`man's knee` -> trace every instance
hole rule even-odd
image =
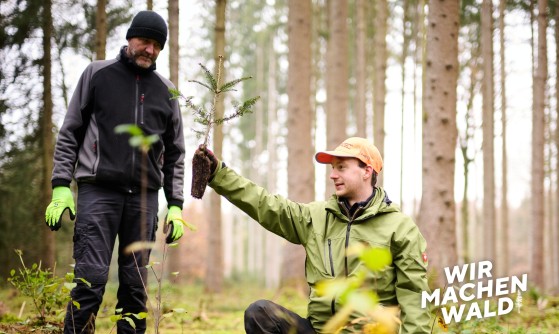
[[[269,307],[271,302],[267,300],[258,300],[249,305],[245,311],[245,319],[250,318],[254,318],[263,314],[265,314],[266,311]]]
[[[245,329],[247,332],[260,332],[263,330],[269,330],[276,327],[276,320],[274,316],[274,308],[275,304],[268,300],[258,300],[249,305],[245,311],[244,316]]]

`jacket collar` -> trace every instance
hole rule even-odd
[[[366,219],[379,213],[396,212],[400,210],[394,205],[382,187],[376,187],[371,197],[363,208],[364,210],[359,216],[354,219],[356,223]],[[341,200],[337,195],[332,195],[328,201],[327,201],[325,209],[344,220],[349,220],[345,213],[346,210],[341,207]]]
[[[343,212],[350,218],[359,210],[361,210],[369,205],[369,204],[374,197],[376,192],[376,188],[374,188],[372,193],[366,200],[359,202],[357,202],[350,206],[349,202],[346,198],[340,197],[338,199],[338,204]]]

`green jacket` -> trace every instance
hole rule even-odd
[[[315,290],[317,282],[338,277],[351,277],[357,271],[361,264],[358,258],[353,256],[346,256],[346,247],[355,242],[363,242],[374,247],[385,247],[391,249],[393,264],[376,276],[375,282],[376,290],[382,305],[400,305],[401,333],[430,333],[430,310],[421,308],[421,291],[428,291],[425,256],[426,242],[412,219],[399,211],[395,205],[391,205],[383,189],[377,186],[375,195],[366,208],[356,213],[357,217],[352,220],[342,213],[335,194],[327,201],[320,201],[304,204],[291,201],[278,195],[274,195],[227,167],[217,167],[209,186],[267,229],[293,243],[303,245],[306,251],[305,273],[310,289],[310,298],[308,306],[308,317],[315,329],[319,332],[327,321],[340,306],[330,298],[318,296]]]

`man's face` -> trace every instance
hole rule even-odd
[[[337,196],[346,198],[350,204],[365,200],[371,195],[372,188],[370,179],[372,169],[370,166],[364,167],[359,167],[359,161],[355,158],[346,158],[334,157],[331,164],[332,168],[329,178],[333,180],[335,187],[335,192]]]
[[[128,46],[127,53],[129,57],[133,59],[136,64],[140,67],[144,68],[148,68],[154,64],[161,50],[161,45],[156,41],[152,39],[146,38],[137,37],[133,37],[128,40]]]

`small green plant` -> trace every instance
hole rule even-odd
[[[168,245],[164,242],[163,257],[162,262],[153,261],[145,266],[148,270],[151,270],[157,282],[156,301],[155,307],[152,302],[153,301],[149,297],[147,286],[142,282],[144,290],[148,296],[148,301],[153,318],[155,334],[159,333],[160,326],[162,321],[175,315],[186,313],[186,310],[179,308],[174,308],[167,312],[163,312],[162,301],[162,286],[164,274],[164,266],[161,264],[166,262],[168,252],[168,248],[177,247],[179,243],[173,243]],[[117,310],[117,314],[111,317],[112,321],[116,322],[120,320],[127,320],[134,329],[135,327],[132,317],[139,319],[143,319],[147,317],[147,313],[143,312],[136,314],[129,313],[121,314],[122,310]],[[126,247],[125,252],[133,255],[135,260],[135,252],[152,248],[156,245],[152,242],[135,242]],[[160,266],[159,274],[155,269],[156,266]],[[175,277],[179,273],[177,272],[172,273]],[[138,266],[137,261],[135,266]]]
[[[250,77],[245,77],[237,79],[221,84],[222,79],[223,57],[219,56],[215,77],[204,65],[199,64],[203,71],[206,83],[196,80],[189,80],[189,82],[197,83],[209,90],[212,96],[212,103],[209,111],[202,106],[198,106],[192,102],[193,96],[185,97],[177,89],[169,89],[173,99],[180,99],[184,100],[186,106],[194,112],[195,122],[203,125],[203,130],[194,130],[198,137],[203,137],[202,147],[207,147],[211,130],[215,126],[252,112],[252,108],[260,97],[259,96],[248,99],[241,103],[234,102],[234,112],[229,115],[222,117],[216,117],[216,106],[221,94],[226,92],[235,91],[235,86],[241,82],[252,78]],[[191,195],[195,198],[201,199],[203,195],[210,176],[209,171],[210,163],[205,155],[201,154],[195,154],[192,163],[192,174]]]
[[[119,320],[123,320],[128,322],[131,327],[135,329],[136,325],[132,318],[135,318],[140,320],[144,319],[148,316],[146,312],[141,312],[137,314],[129,313],[122,313],[123,309],[121,308],[115,310],[115,314],[110,317],[111,322],[115,323],[114,324],[113,328],[111,329],[110,333],[112,333],[116,326],[116,324]]]
[[[70,300],[69,292],[75,285],[72,281],[73,275],[69,280],[55,276],[54,272],[49,269],[42,269],[40,264],[33,263],[31,267],[27,267],[22,257],[22,251],[16,249],[15,252],[19,257],[22,267],[17,270],[12,269],[8,281],[23,295],[32,299],[35,308],[37,312],[37,316],[39,323],[43,324],[47,322],[49,317],[62,314],[65,306]]]
[[[151,269],[157,282],[156,305],[153,305],[145,282],[141,281],[146,294],[154,322],[154,334],[159,333],[161,321],[176,314],[185,313],[186,311],[182,309],[174,309],[167,313],[162,312],[162,283],[164,274],[162,265],[159,274],[154,270],[154,265],[159,265],[161,262],[152,262],[144,267]],[[129,142],[130,146],[138,148],[142,154],[142,165],[147,164],[147,156],[152,144],[158,140],[158,135],[152,135],[146,136],[139,126],[132,124],[123,124],[115,127],[115,132],[122,134],[126,133],[130,135]],[[128,322],[132,328],[136,328],[134,318],[139,320],[147,318],[148,312],[130,313],[122,313],[123,309],[117,309],[114,315],[109,318],[114,322],[113,330],[119,320],[123,320]],[[141,241],[130,244],[126,247],[124,252],[132,255],[134,259],[139,276],[141,277],[139,266],[136,257],[135,253],[154,248],[155,242]],[[145,168],[142,168],[141,179],[141,198],[142,208],[147,206],[145,193],[147,188],[147,177],[145,174]],[[163,264],[166,260],[169,247],[177,247],[179,243],[172,243],[168,245],[164,242],[163,253]],[[181,222],[192,231],[196,230],[195,226],[185,221]],[[142,210],[142,222],[146,221],[144,210]],[[143,229],[145,224],[141,224]],[[168,231],[164,230],[165,234]],[[172,273],[175,275],[179,273]]]

